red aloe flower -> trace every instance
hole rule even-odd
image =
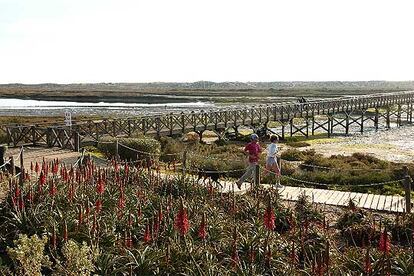
[[[23,196],[20,196],[18,202],[18,206],[20,211],[21,211],[25,208],[24,199],[23,201]]]
[[[188,218],[187,211],[184,207],[182,201],[181,202],[179,211],[177,214],[175,218],[175,226],[176,228],[180,233],[183,236],[188,232],[190,227]]]
[[[125,245],[127,248],[131,248],[133,245],[131,232],[128,233],[128,235],[125,231]]]
[[[143,237],[145,243],[147,243],[151,241],[151,237],[149,225],[147,222],[144,235],[144,239]]]
[[[35,164],[35,170],[36,174],[39,174],[40,171],[40,167],[37,161]]]
[[[129,213],[128,220],[128,225],[131,229],[133,222],[133,217],[131,213]]]
[[[78,223],[79,225],[83,223],[83,213],[82,206],[79,207],[78,218]]]
[[[253,246],[251,245],[249,250],[248,253],[248,258],[250,263],[253,263],[255,261],[256,257],[256,252],[254,250]]]
[[[29,188],[28,192],[26,196],[26,199],[30,204],[33,200],[33,195],[32,188],[30,185]]]
[[[30,164],[30,169],[33,173],[34,166],[32,161]]]
[[[29,173],[25,172],[24,176],[25,174],[25,181],[30,181],[31,178]]]
[[[53,197],[56,195],[57,191],[56,185],[54,181],[52,179],[49,190],[49,195]]]
[[[68,240],[68,233],[67,224],[65,220],[64,225],[63,234],[63,238],[64,242],[67,242]]]
[[[95,209],[97,213],[100,213],[102,209],[102,200],[98,199],[97,201],[96,199],[95,205]]]
[[[269,202],[264,214],[264,224],[267,229],[271,231],[275,228],[275,216],[274,211],[270,202],[270,199]]]
[[[294,265],[296,263],[297,259],[297,257],[295,249],[295,242],[293,239],[292,244],[291,253],[290,255],[291,261]]]
[[[57,175],[59,168],[57,161],[56,163],[55,161],[52,165],[52,173],[53,175]]]
[[[154,237],[155,237],[155,239],[158,234],[158,232],[160,228],[160,224],[158,220],[156,218],[153,223],[153,227]]]
[[[85,206],[85,215],[87,221],[90,214],[90,208],[89,201],[86,201]]]
[[[203,240],[205,240],[207,235],[206,226],[205,214],[203,212],[202,219],[198,232],[198,237]]]
[[[364,269],[365,273],[369,274],[372,273],[372,269],[371,260],[369,252],[369,248],[368,247],[366,254],[364,262]]]
[[[236,244],[233,245],[233,250],[231,258],[232,262],[232,266],[235,267],[237,267],[239,263],[240,258],[239,257],[237,249]]]
[[[39,178],[39,182],[41,186],[45,185],[46,181],[46,176],[44,172],[42,171],[40,174]]]
[[[17,185],[14,192],[14,194],[16,198],[20,197],[21,191],[19,187]]]
[[[51,245],[53,249],[56,249],[57,245],[57,241],[56,232],[55,225],[53,228],[51,240]]]
[[[386,254],[389,254],[391,246],[390,239],[387,232],[386,233],[386,229],[384,229],[384,230],[381,234],[379,242],[379,250],[382,252]]]
[[[93,216],[92,231],[93,236],[95,236],[95,235],[97,228],[97,224],[96,213],[94,213]]]
[[[270,267],[272,258],[272,253],[269,245],[267,245],[266,250],[265,258],[266,266],[269,267]]]
[[[105,189],[105,184],[103,179],[100,174],[98,180],[96,190],[99,195],[102,195],[104,193]]]
[[[158,212],[157,215],[158,222],[161,223],[163,219],[162,206],[159,206]]]
[[[142,215],[141,205],[139,204],[138,203],[137,212],[137,218],[140,218]]]
[[[118,209],[122,210],[123,209],[125,208],[125,196],[121,193],[119,198],[118,201]]]

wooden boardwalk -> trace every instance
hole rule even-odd
[[[77,160],[80,155],[79,153],[68,149],[63,149],[56,147],[51,148],[39,147],[24,147],[24,166],[26,169],[30,169],[31,162],[35,163],[36,162],[40,163],[43,161],[43,157],[47,161],[51,161],[57,158],[62,162],[69,164],[74,164]],[[13,156],[15,160],[15,165],[20,167],[19,154],[21,148],[11,148],[6,152],[6,157]]]
[[[279,188],[280,195],[283,200],[296,201],[300,195],[304,193],[308,197],[311,202],[336,206],[347,206],[350,199],[354,200],[357,206],[361,208],[378,211],[403,213],[405,210],[405,198],[401,196],[389,195],[379,195],[363,193],[348,192],[332,190],[309,188],[286,186],[281,187],[283,188]],[[221,192],[226,193],[234,191],[237,194],[243,194],[250,188],[250,184],[244,183],[239,190],[235,184],[233,188],[233,183],[226,182]],[[269,188],[272,186],[268,184],[262,184],[263,187]]]
[[[7,133],[8,144],[12,146],[27,145],[45,145],[52,147],[68,148],[77,151],[81,148],[83,143],[97,142],[104,137],[131,137],[138,133],[160,137],[167,136],[181,135],[191,132],[196,132],[201,140],[205,130],[214,131],[220,139],[233,132],[237,134],[240,127],[248,127],[259,133],[273,132],[281,137],[297,135],[306,137],[319,133],[324,133],[328,136],[335,134],[348,134],[352,131],[358,131],[363,132],[366,127],[373,127],[377,129],[384,127],[389,129],[394,121],[399,126],[405,123],[412,123],[414,111],[414,91],[402,92],[366,95],[357,97],[344,97],[332,99],[322,99],[304,103],[295,103],[289,102],[274,104],[254,106],[243,106],[236,108],[226,108],[215,110],[202,110],[195,112],[170,113],[147,116],[137,116],[130,118],[126,118],[91,120],[74,122],[71,127],[60,125],[14,125],[0,126]],[[270,123],[279,126],[270,128]]]
[[[349,200],[353,199],[357,206],[366,209],[388,212],[397,212],[402,213],[405,209],[405,198],[401,196],[381,195],[370,194],[321,189],[298,187],[288,186],[284,186],[279,189],[280,195],[283,200],[296,201],[300,195],[304,193],[314,203],[331,205],[336,206],[344,206],[348,205]],[[43,158],[48,161],[58,158],[62,162],[69,164],[74,164],[79,156],[79,153],[68,150],[56,148],[26,148],[24,154],[24,165],[26,169],[30,169],[30,162],[42,162]],[[224,181],[220,181],[224,186],[220,192],[226,193],[234,191],[237,194],[244,194],[250,187],[250,183],[243,183],[241,189],[238,189],[234,182]],[[14,156],[16,164],[19,167],[19,162],[18,157],[20,149],[15,148],[8,151],[7,156]],[[104,166],[105,163],[98,159],[94,158],[95,161],[100,161],[100,165]],[[266,188],[271,188],[270,184],[260,184]]]

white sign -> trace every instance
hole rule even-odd
[[[65,119],[64,121],[66,126],[72,126],[71,112],[65,112]]]

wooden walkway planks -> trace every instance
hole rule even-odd
[[[337,206],[347,206],[350,199],[353,199],[357,206],[366,209],[389,212],[397,212],[401,213],[405,211],[405,198],[401,196],[381,195],[363,193],[359,193],[343,191],[330,190],[299,187],[286,186],[279,188],[279,192],[282,199],[286,200],[297,201],[298,197],[303,193],[309,197],[309,200],[320,204],[325,204]],[[235,187],[235,194],[241,194],[246,192],[244,183],[241,190]],[[223,188],[222,192],[232,192],[232,190]],[[269,188],[272,186],[267,184],[262,184],[263,187]]]

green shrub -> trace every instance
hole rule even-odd
[[[301,151],[294,149],[289,149],[281,153],[281,158],[288,161],[300,161],[304,159],[305,157],[305,156],[302,151]]]
[[[119,145],[118,150],[120,158],[124,160],[133,160],[131,161],[140,160],[157,159],[157,155],[159,155],[161,151],[161,147],[160,142],[154,139],[150,138],[118,138]],[[110,158],[114,157],[116,153],[116,142],[117,138],[104,138],[98,143],[97,148],[104,153]],[[140,152],[137,152],[127,148],[121,145],[123,145],[136,150]],[[149,154],[156,154],[154,155]]]
[[[0,144],[4,144],[9,142],[8,139],[7,135],[4,131],[0,129]]]
[[[184,144],[180,142],[176,139],[169,137],[161,137],[160,141],[161,149],[161,153],[160,160],[164,162],[169,163],[175,161],[181,160],[181,153],[183,152],[184,148]]]
[[[44,255],[44,248],[48,241],[47,237],[45,236],[41,239],[36,235],[31,236],[30,238],[25,235],[19,235],[18,240],[14,241],[16,247],[12,248],[7,248],[8,254],[13,261],[17,270],[17,275],[32,276],[41,276],[42,267],[49,267],[51,264],[47,255]]]
[[[91,275],[95,268],[94,263],[98,256],[98,252],[92,250],[84,241],[81,246],[71,239],[62,246],[62,253],[64,257],[64,265],[57,263],[56,275],[60,275],[77,276],[77,275],[86,276]]]
[[[306,147],[310,146],[310,144],[306,142],[302,141],[297,141],[299,142],[289,142],[285,144],[291,147],[298,148],[302,147]]]

